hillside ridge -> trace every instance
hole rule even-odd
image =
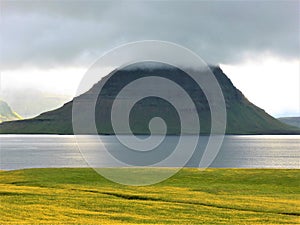
[[[98,97],[95,110],[96,120],[96,126],[99,134],[114,134],[110,118],[111,116],[110,111],[114,98],[125,85],[138,78],[149,76],[158,76],[167,78],[179,84],[190,95],[194,102],[200,116],[201,134],[209,134],[211,127],[210,108],[206,98],[202,91],[192,79],[182,71],[176,68],[169,66],[165,66],[151,67],[151,69],[145,69],[145,63],[132,65],[127,68],[113,71],[114,75],[107,80],[109,75],[103,78],[98,82],[89,90],[76,98],[75,100],[90,101],[91,97],[96,94],[101,86],[103,87]],[[300,129],[282,123],[268,114],[262,109],[256,106],[247,99],[240,90],[236,88],[228,77],[223,72],[219,66],[209,66],[219,83],[222,90],[226,104],[227,116],[227,123],[226,134],[300,134]],[[35,118],[31,119],[12,122],[6,122],[0,125],[0,133],[19,133],[42,134],[73,134],[72,123],[72,101],[68,102],[58,109],[43,113]],[[167,125],[167,134],[176,135],[180,133],[180,125],[178,122],[178,115],[170,104],[158,98],[149,98],[137,103],[132,110],[130,116],[130,123],[133,134],[149,134],[148,122],[154,117],[162,117],[165,121]],[[103,81],[107,81],[104,86]]]

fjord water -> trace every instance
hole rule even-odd
[[[9,170],[29,168],[66,167],[89,167],[82,155],[76,142],[76,137],[69,135],[0,135],[0,170]],[[230,136],[225,136],[223,144],[217,156],[210,167],[223,168],[300,168],[300,135],[252,135],[242,136],[236,135]],[[204,147],[209,137],[201,136],[198,148],[193,156],[186,166],[191,167],[197,167]],[[112,146],[119,146],[114,136],[101,136],[101,140],[105,146],[109,146],[120,155],[124,154],[120,148]],[[105,167],[109,166],[105,161],[104,153],[105,149],[103,145],[103,149],[98,147],[91,154],[97,153],[97,159],[99,159],[99,167]],[[175,147],[177,141],[177,136],[167,136],[165,139],[165,146]],[[87,142],[92,145],[94,143],[89,143],[90,139],[87,135],[86,138]],[[160,151],[165,151],[161,148]]]

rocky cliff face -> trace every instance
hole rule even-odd
[[[85,101],[89,101],[97,95],[97,102],[95,110],[95,117],[97,129],[100,134],[114,134],[111,122],[111,108],[116,96],[123,87],[138,78],[150,76],[157,76],[166,78],[175,82],[185,90],[193,100],[200,118],[201,129],[201,133],[206,134],[210,134],[211,118],[210,107],[204,94],[192,78],[179,69],[173,67],[162,65],[149,67],[145,63],[127,67],[128,68],[115,71],[114,75],[108,79],[107,76],[97,83],[87,92],[76,98],[76,100]],[[298,129],[291,127],[280,122],[247,100],[243,94],[237,89],[234,86],[230,80],[218,66],[211,66],[211,69],[222,89],[226,104],[227,116],[227,123],[226,134],[271,134],[294,133],[300,133]],[[1,124],[0,129],[0,133],[50,133],[69,134],[73,133],[72,124],[72,107],[73,101],[67,103],[59,109],[44,113],[33,119]],[[132,108],[130,116],[130,127],[134,134],[149,134],[148,124],[152,117],[160,117],[164,119],[167,125],[167,134],[178,134],[180,131],[180,123],[178,114],[172,105],[160,98],[150,97],[139,102]],[[176,93],[172,93],[175,97],[180,98]],[[103,80],[108,81],[103,86]],[[99,88],[103,87],[99,95]]]

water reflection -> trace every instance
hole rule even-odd
[[[254,135],[252,136],[226,136],[219,153],[211,165],[211,167],[224,168],[300,168],[300,135]],[[0,135],[0,169],[6,170],[28,168],[55,167],[88,167],[79,150],[76,142],[74,136],[48,135]],[[139,163],[143,165],[154,163],[157,161],[157,156],[153,157],[151,152],[146,156],[142,154],[134,155],[128,154],[128,150],[122,149],[113,136],[101,136],[102,143],[109,148],[111,154],[123,161],[130,164]],[[107,161],[104,153],[105,149],[100,147],[93,142],[99,137],[83,136],[81,142],[85,142],[89,154],[85,155],[93,162],[93,166],[105,167],[112,166]],[[163,158],[168,157],[178,140],[177,136],[168,136],[164,141],[163,145],[154,150]],[[197,167],[202,154],[206,145],[208,137],[200,137],[200,143],[192,157],[186,165],[188,167]],[[178,166],[177,160],[165,166]],[[178,160],[185,155],[179,156]],[[97,145],[97,148],[92,147]]]

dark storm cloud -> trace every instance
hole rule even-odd
[[[162,2],[156,1],[115,1],[111,2],[97,1],[84,2],[76,1],[54,2],[46,1],[28,1],[18,2],[14,1],[6,2],[1,1],[1,65],[3,69],[12,69],[24,66],[46,67],[59,66],[88,66],[102,54],[112,48],[124,43],[146,39],[155,39],[175,42],[191,49],[210,63],[234,63],[248,56],[254,57],[259,54],[268,53],[287,58],[299,58],[299,1],[254,1],[250,2],[238,1],[215,1],[207,2],[203,1],[181,2],[166,1]]]

